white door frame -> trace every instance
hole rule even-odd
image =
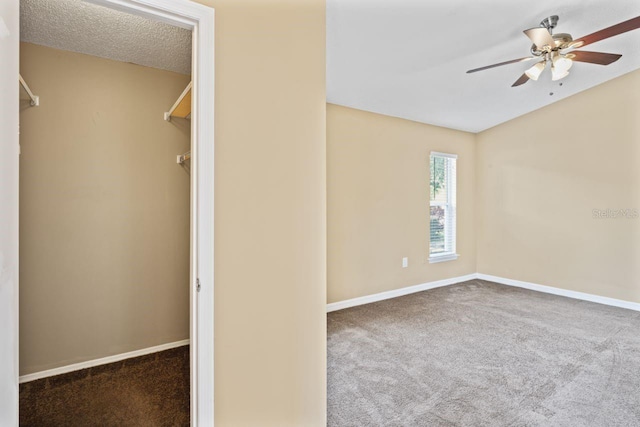
[[[84,0],[89,2],[192,30],[192,73],[191,154],[191,243],[190,338],[191,360],[191,424],[195,426],[213,426],[214,422],[214,98],[214,9],[188,0]]]
[[[19,0],[12,1],[0,1],[0,57],[3,63],[0,67],[0,425],[7,426],[18,425],[18,405],[19,397],[18,374],[18,306],[18,194],[19,172],[19,146],[18,125],[19,121],[18,86],[17,82],[19,71]]]

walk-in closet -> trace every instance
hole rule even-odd
[[[20,294],[20,424],[28,425],[189,425],[190,377],[191,161],[191,31],[78,0],[21,0],[20,101]]]

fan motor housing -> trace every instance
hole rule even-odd
[[[536,45],[532,45],[531,49],[531,53],[535,56],[542,56],[550,52],[561,50],[569,47],[570,43],[574,40],[570,34],[564,33],[553,34],[553,30],[557,26],[559,19],[559,15],[551,15],[540,22],[540,26],[547,29],[551,35],[555,42],[556,47],[553,47],[549,50],[542,50],[538,49]]]
[[[551,48],[550,51],[552,52],[568,48],[573,40],[572,36],[567,33],[560,33],[556,34],[552,34],[552,38],[554,39],[556,46]],[[536,56],[541,56],[549,52],[549,50],[542,49],[542,50],[537,47],[534,43],[531,48],[531,53]]]
[[[557,49],[562,49],[569,46],[568,45],[574,40],[570,34],[564,33],[560,33],[552,35],[553,38],[556,43]]]

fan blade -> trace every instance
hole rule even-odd
[[[524,31],[525,35],[540,49],[547,45],[551,47],[556,47],[555,41],[547,29],[542,27],[538,27],[530,29]]]
[[[583,62],[601,65],[608,65],[616,61],[622,57],[622,55],[618,54],[602,53],[598,52],[584,51],[575,51],[570,54],[573,61]]]
[[[596,42],[605,39],[633,30],[640,28],[640,16],[628,20],[620,23],[601,30],[583,37],[574,41],[572,44],[579,48]]]
[[[524,58],[516,59],[499,63],[467,71],[467,73],[474,73],[480,71],[510,64],[529,61],[529,60],[536,59],[533,57],[526,57]]]
[[[528,81],[529,79],[529,77],[525,74],[523,74],[512,86],[512,87],[516,87],[522,85]]]

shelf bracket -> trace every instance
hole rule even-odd
[[[19,82],[20,84],[23,88],[30,98],[30,105],[33,106],[39,106],[39,96],[34,95],[33,93],[21,75],[19,73]]]
[[[191,158],[191,151],[189,151],[185,153],[177,156],[177,163],[179,164],[183,164],[186,160],[190,160]]]
[[[180,96],[170,109],[169,111],[164,113],[164,121],[170,121],[177,109],[179,113],[178,117],[185,118],[189,116],[191,111],[191,93],[192,83],[191,81],[184,90]]]

